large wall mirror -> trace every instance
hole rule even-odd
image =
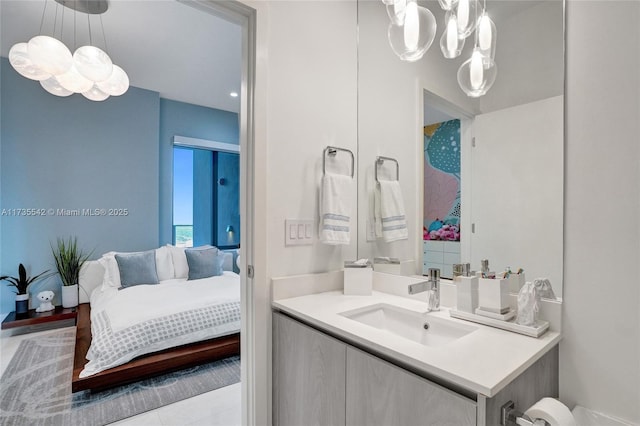
[[[389,257],[403,261],[402,273],[422,274],[427,266],[440,266],[444,276],[451,276],[451,264],[469,262],[474,270],[480,269],[480,259],[489,259],[492,271],[523,268],[528,281],[542,277],[550,279],[557,297],[562,296],[563,240],[563,205],[564,5],[562,0],[487,1],[486,7],[497,28],[497,47],[495,57],[498,70],[496,82],[485,96],[470,98],[459,88],[456,73],[461,64],[470,57],[474,42],[472,33],[458,59],[444,59],[439,43],[444,27],[444,13],[436,1],[418,2],[434,13],[438,26],[435,41],[423,58],[416,62],[402,62],[388,45],[387,30],[390,20],[385,4],[378,0],[358,0],[358,257]],[[399,176],[409,235],[407,240],[388,242],[376,237],[373,222],[373,193],[376,183],[376,171],[379,179],[394,179]],[[451,232],[428,233],[439,225],[450,225]],[[397,165],[391,161],[375,164],[379,155],[397,160]]]

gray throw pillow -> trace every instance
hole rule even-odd
[[[189,268],[188,280],[193,280],[222,275],[223,271],[224,253],[215,247],[207,246],[184,250]]]
[[[125,288],[143,284],[159,284],[156,267],[155,250],[150,251],[131,253],[116,254],[115,258],[117,262],[120,274],[121,288]]]

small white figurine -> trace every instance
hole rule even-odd
[[[56,309],[51,302],[54,297],[54,291],[43,291],[38,293],[37,297],[40,301],[40,305],[36,310],[36,312],[45,312],[50,311]]]

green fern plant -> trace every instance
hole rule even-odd
[[[48,273],[48,270],[41,273],[33,277],[29,277],[23,264],[19,264],[18,273],[19,271],[18,277],[6,276],[1,276],[0,281],[7,281],[9,286],[13,286],[16,290],[16,294],[20,295],[27,294],[28,286],[32,283],[40,279],[44,279],[49,277],[55,273]]]
[[[78,283],[80,271],[83,265],[88,259],[93,252],[85,254],[82,250],[78,248],[77,237],[70,237],[67,241],[58,237],[56,246],[51,247],[55,262],[55,266],[64,286],[71,286]]]

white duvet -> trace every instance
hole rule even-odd
[[[120,290],[112,287],[96,289],[91,296],[91,323],[92,341],[87,354],[88,362],[79,377],[86,377],[127,362],[138,356],[186,344],[239,332],[240,328],[240,282],[239,275],[225,271],[223,275],[199,280],[176,279],[163,281],[155,285],[139,285]]]

